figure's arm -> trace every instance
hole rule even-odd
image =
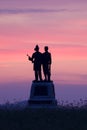
[[[51,74],[51,68],[52,60],[51,53],[49,53],[49,58],[48,69]]]
[[[27,53],[28,59],[28,60],[32,61],[32,57],[30,57]]]
[[[52,60],[51,53],[49,55],[49,64],[52,64]]]
[[[34,52],[32,55],[32,63],[34,63],[35,57]]]

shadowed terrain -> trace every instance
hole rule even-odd
[[[52,109],[31,109],[27,108],[18,110],[19,109],[15,109],[9,110],[8,108],[2,109],[0,109],[0,130],[87,130],[87,109],[85,108],[68,108],[60,107],[62,108]]]

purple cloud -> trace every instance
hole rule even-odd
[[[83,74],[79,75],[80,78],[83,79],[87,80],[87,74]]]
[[[77,77],[83,80],[83,79],[86,80],[87,78],[87,74],[74,73],[61,73],[58,75],[63,76],[61,75],[71,77]]]
[[[75,9],[76,10],[72,9],[71,10],[67,9],[34,9],[30,8],[28,9],[0,9],[0,14],[18,14],[22,13],[20,14],[31,13],[52,13],[65,12],[70,12],[79,11]]]

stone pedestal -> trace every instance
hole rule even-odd
[[[28,101],[29,102],[29,106],[32,106],[37,107],[35,106],[40,107],[45,107],[50,106],[48,107],[53,107],[57,106],[57,102],[55,98],[55,94],[54,85],[52,81],[48,82],[44,81],[39,81],[37,82],[32,82],[30,94],[30,97]]]

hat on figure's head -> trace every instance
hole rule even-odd
[[[34,49],[35,51],[39,50],[39,46],[37,44],[36,47]]]
[[[48,50],[48,46],[46,46],[43,48],[47,51]]]

